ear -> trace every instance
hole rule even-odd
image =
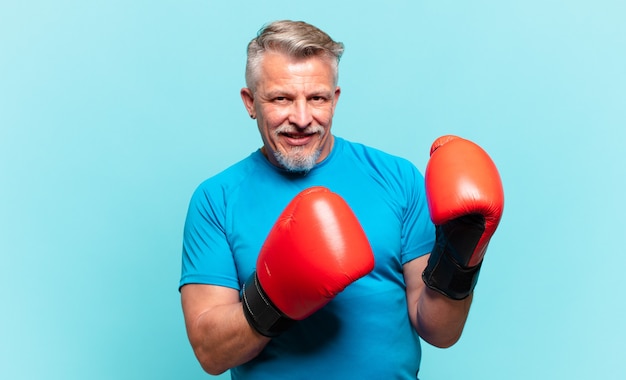
[[[254,96],[252,92],[249,88],[242,88],[240,92],[240,95],[247,111],[251,118],[256,118],[256,113],[254,105]]]
[[[337,86],[334,93],[333,104],[333,113],[334,115],[335,108],[339,99],[341,92],[341,88],[338,86]]]

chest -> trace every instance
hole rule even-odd
[[[278,183],[256,183],[253,189],[241,188],[245,192],[228,203],[226,213],[229,242],[234,258],[240,283],[244,282],[255,269],[257,257],[266,237],[280,214],[293,197],[303,189],[313,186],[325,186],[343,197],[359,220],[367,236],[374,253],[376,262],[374,271],[364,281],[376,281],[382,278],[390,279],[397,284],[402,284],[401,247],[403,204],[392,197],[375,183],[359,178],[360,186],[355,186],[355,179],[351,180],[345,178],[326,180],[312,178],[307,180]]]

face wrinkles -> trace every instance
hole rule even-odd
[[[307,171],[331,153],[332,137],[330,131],[334,109],[341,90],[334,85],[334,73],[332,65],[323,58],[315,57],[296,59],[280,53],[266,53],[260,67],[260,73],[254,94],[248,89],[242,89],[242,98],[249,112],[257,117],[257,122],[268,158],[273,164],[292,171]]]

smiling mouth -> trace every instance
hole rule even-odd
[[[289,145],[296,146],[300,146],[308,144],[316,138],[320,138],[324,135],[324,131],[323,127],[310,127],[300,131],[295,131],[291,128],[280,128],[275,131],[276,135],[284,139]]]
[[[317,133],[281,133],[281,135],[286,141],[289,145],[296,146],[300,146],[305,145],[312,141],[317,135]]]
[[[282,136],[292,139],[300,139],[307,138],[313,136],[317,134],[318,133],[314,132],[312,133],[281,133]]]

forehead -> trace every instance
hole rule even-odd
[[[260,68],[259,85],[295,84],[304,83],[333,86],[335,78],[335,67],[330,59],[324,56],[298,57],[293,57],[286,54],[275,52],[266,52],[260,63]]]

